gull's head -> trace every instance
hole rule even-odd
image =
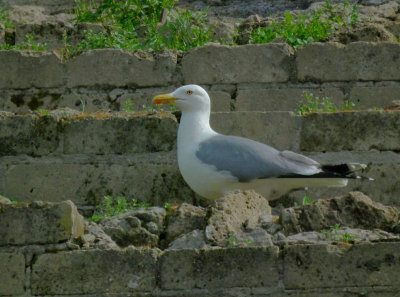
[[[210,111],[210,99],[206,91],[201,87],[197,85],[185,85],[168,94],[164,94],[158,95],[153,98],[153,104],[174,103],[182,112],[189,111]]]

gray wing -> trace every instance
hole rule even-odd
[[[276,177],[298,175],[310,175],[320,172],[319,163],[302,155],[289,151],[279,151],[267,145],[245,138],[234,136],[218,135],[200,143],[199,148],[196,153],[197,158],[204,163],[215,166],[218,171],[228,171],[241,182],[248,182],[255,179]]]

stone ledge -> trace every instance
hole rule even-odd
[[[64,252],[40,255],[34,264],[32,271],[31,283],[32,295],[38,295],[85,294],[150,291],[156,288],[156,278],[158,251],[149,249],[137,249],[129,248],[125,250],[97,250]]]
[[[190,51],[183,57],[182,64],[182,72],[185,85],[191,83],[204,84],[227,83],[271,82],[285,82],[289,80],[293,61],[292,52],[289,46],[285,44],[266,44],[235,46],[228,46],[216,44],[211,44],[196,48]]]
[[[303,117],[301,130],[300,147],[301,151],[331,151],[352,150],[367,151],[372,149],[376,149],[382,151],[391,150],[396,151],[400,151],[400,111],[371,111],[367,112],[349,112],[319,113],[313,114]]]
[[[386,243],[358,244],[354,245],[345,244],[340,245],[293,245],[285,248],[284,257],[284,284],[286,289],[334,288],[341,287],[353,287],[392,286],[398,284],[400,269],[400,242],[388,242]]]
[[[0,205],[0,246],[13,245],[45,244],[62,242],[82,235],[84,231],[84,224],[83,217],[79,214],[75,205],[70,201],[65,201],[58,203],[43,202],[39,201],[40,202],[11,204],[5,205]]]
[[[369,81],[396,80],[400,80],[400,73],[398,70],[400,67],[400,43],[392,43],[354,42],[347,45],[336,43],[314,43],[306,46],[298,50],[296,54],[296,61],[298,80],[303,81]]]
[[[279,247],[268,247],[266,248],[244,248],[201,250],[174,250],[165,252],[162,256],[160,260],[161,288],[167,290],[205,288],[256,287],[278,287],[279,275],[278,261]]]

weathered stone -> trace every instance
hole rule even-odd
[[[164,221],[166,213],[164,208],[156,207],[147,207],[145,208],[139,208],[112,218],[103,218],[100,222],[104,231],[120,246],[125,247],[129,245],[144,246],[149,245],[153,247],[157,247],[159,242],[159,236],[162,232],[164,227]]]
[[[70,155],[66,156],[37,158],[33,159],[21,157],[0,159],[0,174],[5,176],[0,183],[0,192],[9,197],[17,197],[22,201],[31,201],[43,199],[56,202],[71,198],[78,206],[100,204],[100,199],[106,195],[130,197],[139,201],[161,206],[168,202],[186,202],[193,203],[194,196],[193,192],[185,183],[176,164],[175,154],[163,154],[155,153],[140,155],[110,155],[106,156]]]
[[[24,293],[25,273],[25,260],[23,254],[15,253],[6,253],[0,252],[0,273],[1,277],[0,294],[2,296],[12,296],[22,295]]]
[[[122,50],[108,49],[99,49],[86,51],[70,60],[66,64],[68,76],[67,83],[67,87],[92,86],[112,86],[116,87],[135,86],[143,87],[154,86],[165,86],[175,82],[176,77],[175,73],[177,57],[175,52],[169,51],[163,51],[153,54],[148,52],[140,51],[135,52]]]
[[[214,112],[229,112],[231,109],[231,96],[229,93],[221,91],[214,91],[210,90],[212,91],[208,91],[208,93],[211,99],[211,110]]]
[[[203,230],[194,230],[190,232],[180,236],[170,243],[168,248],[167,249],[167,250],[188,249],[202,249],[209,248],[208,244],[207,246],[205,235]]]
[[[52,117],[46,116],[39,116],[31,114],[25,115],[12,115],[8,113],[6,116],[0,118],[0,156],[24,154],[37,156],[44,155],[60,150],[60,146],[58,133],[59,125]]]
[[[269,145],[281,150],[290,150],[299,151],[299,142],[301,123],[301,117],[295,116],[288,112],[242,112],[226,113],[223,112],[219,113],[211,113],[211,125],[217,132],[230,135],[236,135],[252,139]],[[279,129],[279,133],[275,132]]]
[[[352,26],[344,26],[330,38],[330,41],[336,41],[344,44],[348,44],[352,42],[362,41],[375,42],[396,42],[396,38],[393,34],[386,30],[384,26],[380,24],[370,23],[358,23]]]
[[[372,229],[377,228],[390,230],[398,221],[399,212],[395,207],[386,206],[373,201],[367,196],[360,192],[351,192],[347,195],[323,200],[319,200],[314,203],[297,207],[285,209],[283,210],[281,220],[286,232],[289,233],[296,233],[306,231],[319,231],[323,229],[328,229],[337,224],[350,227],[357,227],[367,229]]]
[[[354,112],[322,113],[310,114],[302,119],[300,147],[302,151],[329,151],[352,150],[366,150],[377,149],[382,151],[389,150],[396,151],[400,149],[400,142],[397,140],[400,139],[400,111],[371,111],[369,112]]]
[[[350,90],[350,94],[349,96],[350,100],[356,104],[355,108],[358,110],[376,108],[385,108],[393,106],[393,100],[399,100],[400,88],[399,86],[376,86],[372,87],[364,86],[355,86]]]
[[[193,49],[184,56],[182,62],[182,71],[185,84],[191,83],[202,84],[229,83],[264,82],[285,82],[289,80],[290,71],[292,59],[290,47],[285,44],[263,44],[239,46],[228,46],[215,44],[212,44]]]
[[[259,228],[255,228],[255,229],[249,232],[241,233],[234,235],[234,239],[238,245],[242,246],[253,247],[261,247],[272,246],[273,244],[272,237],[268,232],[263,229]]]
[[[266,199],[253,191],[235,191],[213,202],[213,204],[210,210],[210,215],[206,229],[206,238],[212,245],[225,246],[228,244],[227,239],[229,236],[241,233],[247,228],[250,229],[254,229],[258,224],[259,216],[267,214],[271,214],[271,209]]]
[[[43,88],[48,88],[62,86],[64,83],[64,68],[60,61],[54,54],[47,52],[19,51],[10,50],[12,51],[0,51],[0,65],[2,65],[0,72],[0,88],[8,88],[22,89],[34,87]]]
[[[342,92],[339,88],[321,88],[315,89],[307,88],[285,88],[281,89],[275,88],[261,88],[258,87],[254,88],[243,88],[238,90],[235,102],[235,110],[240,111],[294,111],[297,106],[302,99],[303,101],[302,94],[306,91],[313,94],[318,97],[330,97],[335,104],[339,105],[343,102],[344,96]]]
[[[94,154],[104,154],[115,153],[117,154],[164,151],[169,151],[175,146],[177,127],[177,123],[175,117],[167,113],[151,115],[132,113],[107,113],[103,114],[99,113],[81,114],[65,120],[63,128],[64,148],[64,153],[69,154],[79,153]]]
[[[53,203],[37,201],[29,204],[24,203],[8,205],[1,205],[0,220],[0,245],[16,245],[39,244],[56,243],[80,236],[84,233],[84,226],[83,217],[79,214],[75,205],[70,201],[65,201],[58,203]]]
[[[166,236],[168,241],[172,241],[176,238],[181,235],[189,232],[196,229],[200,229],[203,230],[206,224],[206,209],[188,204],[183,202],[180,207],[170,215],[167,217],[167,221]]]
[[[329,288],[387,286],[398,284],[398,275],[400,272],[400,265],[398,259],[400,256],[400,242],[386,243],[364,244],[349,245],[347,244],[339,245],[291,245],[285,248],[284,261],[284,284],[286,289]]]
[[[400,76],[398,70],[400,66],[400,58],[399,54],[400,48],[400,44],[396,43],[384,43],[354,42],[346,46],[336,43],[313,43],[298,50],[296,59],[298,79],[302,81],[353,81],[362,80],[366,81],[399,80]]]
[[[118,248],[117,244],[113,241],[111,237],[105,233],[103,229],[97,224],[93,222],[91,222],[85,226],[85,233],[81,237],[77,238],[77,242],[84,247],[88,248],[107,249],[113,249]]]
[[[33,266],[31,281],[32,294],[37,295],[84,294],[110,293],[144,291],[150,291],[154,289],[156,285],[156,271],[157,267],[156,263],[158,255],[157,250],[147,249],[137,249],[129,248],[122,251],[116,250],[97,250],[64,252],[40,255]]]
[[[264,229],[270,234],[274,234],[281,230],[282,228],[282,226],[278,223],[279,221],[279,216],[271,215],[261,215],[259,219],[259,225]]]
[[[164,253],[161,258],[160,268],[161,278],[161,288],[167,290],[214,288],[247,287],[268,287],[277,286],[279,278],[279,274],[277,265],[278,259],[278,247],[265,247],[261,248],[241,248],[219,249],[193,250],[171,250]]]
[[[0,196],[0,204],[11,204],[11,200],[1,195]]]

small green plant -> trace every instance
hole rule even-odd
[[[333,5],[327,0],[322,8],[307,15],[300,15],[294,16],[285,12],[283,20],[277,21],[273,21],[272,24],[267,27],[259,27],[249,32],[250,34],[250,43],[267,43],[279,37],[283,38],[291,46],[296,49],[309,43],[323,40],[328,38],[331,33],[344,26],[349,25],[353,25],[358,22],[357,5],[350,6],[348,2],[341,5]]]
[[[40,116],[48,116],[49,114],[49,110],[43,109],[37,109],[35,112]]]
[[[340,232],[340,230],[342,230],[340,225],[338,224],[337,224],[329,228],[328,230],[321,230],[320,232],[326,236],[330,241],[335,241],[349,243],[354,242],[356,241],[358,237],[357,235],[353,235],[346,232]]]
[[[170,203],[165,203],[164,205],[164,209],[168,212],[172,210],[172,207]]]
[[[163,104],[163,106],[159,105],[151,105],[153,106],[142,105],[142,110],[144,111],[148,111],[149,113],[153,113],[161,111],[168,111],[172,112],[176,111],[176,105],[172,103],[167,103],[169,104]]]
[[[132,99],[128,99],[130,100],[125,100],[127,101],[123,102],[122,110],[125,112],[133,112],[134,110],[133,105],[132,107],[133,101]]]
[[[294,114],[303,116],[311,113],[322,112],[334,112],[339,111],[352,110],[356,105],[348,100],[346,100],[343,104],[338,107],[335,105],[329,97],[323,97],[322,99],[318,97],[311,93],[304,91],[302,95],[303,100],[298,103],[298,105],[294,111]]]
[[[97,206],[95,211],[91,218],[92,221],[97,222],[106,217],[112,217],[117,215],[123,213],[130,211],[136,208],[145,207],[149,207],[151,204],[143,203],[139,203],[137,200],[127,201],[125,197],[119,197],[105,196],[102,204]]]
[[[316,201],[312,200],[311,199],[309,196],[305,194],[302,201],[302,205],[309,205],[315,202]]]
[[[3,9],[5,8],[0,7],[0,24],[6,29],[11,29],[15,27],[13,25],[9,18],[8,14],[6,10]]]
[[[6,44],[0,45],[0,50],[26,50],[39,51],[43,51],[47,49],[47,44],[45,43],[35,43],[34,41],[34,37],[30,34],[25,34],[25,39],[22,43],[13,45]]]
[[[98,3],[87,0],[77,0],[75,12],[77,16],[75,21],[82,22],[100,22],[107,28],[106,32],[94,34],[89,31],[85,33],[85,38],[77,45],[77,52],[88,49],[103,48],[117,48],[130,50],[141,49],[157,49],[168,48],[182,50],[187,50],[194,47],[202,45],[211,40],[211,32],[205,22],[206,11],[198,13],[188,10],[184,11],[176,10],[172,10],[177,0],[103,0]]]
[[[243,245],[245,246],[251,243],[251,239],[239,240],[236,235],[232,231],[229,235],[229,237],[227,239],[227,247],[234,248],[232,247],[237,247]]]

